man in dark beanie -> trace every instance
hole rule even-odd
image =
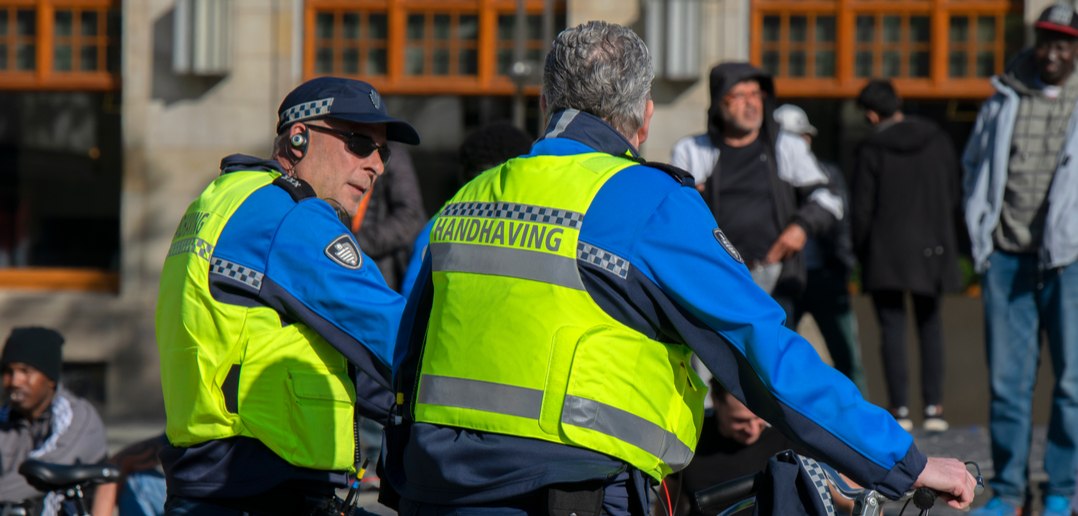
[[[31,514],[39,514],[42,507],[51,506],[59,502],[45,498],[18,473],[18,467],[29,458],[62,464],[93,463],[104,459],[107,449],[107,441],[103,423],[92,405],[60,386],[63,336],[55,330],[38,327],[23,327],[13,329],[0,356],[4,402],[0,409],[0,504],[11,503],[24,504],[31,509]]]

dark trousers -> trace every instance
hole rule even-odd
[[[890,406],[894,408],[908,406],[908,373],[906,339],[906,316],[905,293],[901,291],[873,291],[871,295],[875,308],[880,329],[882,358]],[[938,295],[912,294],[915,321],[920,345],[922,398],[925,406],[941,404],[942,398],[943,353],[941,320]]]
[[[796,326],[805,313],[811,314],[823,338],[835,368],[841,372],[857,385],[863,396],[868,397],[868,392],[861,357],[860,343],[858,339],[856,318],[852,312],[851,299],[848,289],[848,274],[845,268],[820,268],[808,270],[806,288],[797,305],[793,320]]]

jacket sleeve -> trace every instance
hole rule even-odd
[[[914,445],[911,435],[900,428],[888,412],[867,402],[848,379],[822,362],[810,344],[797,334],[783,326],[784,311],[754,283],[745,266],[724,245],[708,209],[698,195],[682,188],[667,197],[640,230],[631,255],[632,261],[674,303],[662,314],[675,338],[688,344],[720,382],[754,411],[814,455],[825,460],[864,485],[894,498],[909,489],[927,461]]]
[[[794,188],[797,199],[797,209],[793,216],[792,222],[799,224],[811,235],[821,235],[827,231],[845,215],[841,198],[828,188],[828,179],[808,145],[803,139],[782,132],[776,142],[779,177]]]
[[[349,230],[327,203],[315,198],[294,202],[280,189],[271,186],[258,190],[236,211],[221,234],[214,255],[263,275],[258,287],[230,281],[227,277],[211,278],[211,290],[219,301],[250,306],[267,306],[279,312],[283,324],[302,323],[312,328],[356,367],[357,402],[369,417],[381,418],[392,404],[389,376],[404,299],[386,285],[373,260],[361,252]]]
[[[869,145],[861,145],[858,150],[851,185],[851,216],[852,239],[855,251],[860,259],[864,261],[868,237],[872,222],[872,218],[876,208],[875,203],[877,191],[877,179],[876,174],[879,167],[879,156]]]

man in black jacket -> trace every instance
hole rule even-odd
[[[884,369],[891,411],[904,428],[912,428],[908,405],[905,336],[906,319],[905,292],[911,293],[921,350],[922,390],[925,430],[944,431],[948,426],[942,415],[943,346],[939,306],[940,293],[957,289],[959,285],[955,223],[960,205],[959,167],[952,141],[936,124],[928,120],[902,114],[900,100],[889,80],[873,80],[864,87],[857,100],[876,131],[859,147],[851,190],[853,241],[861,263],[863,290],[871,294],[880,328]]]

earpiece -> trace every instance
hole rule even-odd
[[[307,138],[302,134],[298,134],[291,135],[290,141],[290,145],[295,148],[299,148],[301,149],[305,147],[307,143]]]

